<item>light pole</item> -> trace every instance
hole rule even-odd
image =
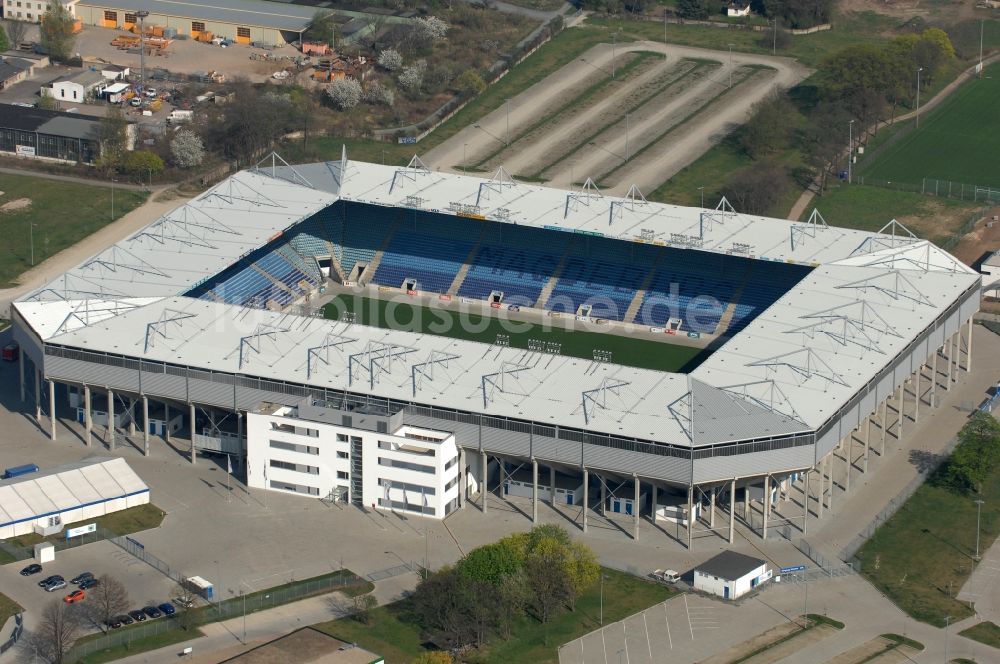
[[[112,185],[111,190],[111,220],[113,221],[115,217],[114,207],[115,203],[115,185],[116,181],[113,177],[111,180]]]
[[[916,127],[919,127],[920,107],[920,88],[922,67],[917,69],[917,78],[916,101]]]
[[[981,20],[980,43],[979,69],[979,76],[982,77],[983,63],[983,42],[984,24],[984,20]]]
[[[627,162],[629,159],[629,115],[627,112],[625,115],[625,161]]]
[[[700,193],[701,201],[701,208],[704,209],[704,186],[699,186],[698,189]]]
[[[980,553],[980,531],[981,507],[984,502],[981,498],[974,501],[977,505],[977,517],[976,540],[976,551],[974,560],[978,562],[981,558]]]
[[[603,594],[604,580],[605,576],[602,572],[600,580],[600,616],[599,621],[600,619],[600,625],[603,626]]]
[[[467,173],[467,143],[463,143],[463,173]]]
[[[848,183],[852,184],[852,173],[853,151],[853,125],[855,121],[854,119],[849,121],[849,140],[848,163]]]
[[[509,97],[506,101],[506,118],[505,141],[505,146],[509,147],[510,143],[509,138],[509,121],[510,101]]]
[[[37,226],[34,222],[29,222],[29,232],[30,254],[30,265],[34,267],[34,261],[33,238],[33,228]]]
[[[777,22],[777,18],[773,18],[773,23],[774,21],[773,34],[772,55],[776,55],[776,42]]]
[[[615,77],[615,59],[616,41],[617,33],[613,33],[612,54],[611,71],[612,69],[612,79],[616,78]]]
[[[950,616],[945,616],[946,627],[945,628],[945,656],[944,661],[949,663],[949,651],[948,634],[950,623],[952,616],[948,615]]]
[[[663,16],[664,44],[666,47],[667,41],[667,11],[665,7],[663,11]],[[664,59],[667,60],[667,53],[665,47],[664,55]]]
[[[729,74],[729,88],[733,87],[732,86],[733,74],[733,57],[732,53],[733,43],[728,44],[729,52],[730,67]]]
[[[135,13],[139,20],[140,28],[140,88],[141,94],[145,95],[144,62],[145,51],[144,42],[144,19],[149,16],[149,10],[139,10]]]

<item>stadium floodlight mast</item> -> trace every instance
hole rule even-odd
[[[848,183],[852,184],[852,173],[853,151],[853,125],[856,120],[852,119],[849,122],[849,139],[848,162]]]
[[[923,69],[921,66],[917,70],[917,77],[916,100],[916,127],[919,127],[920,109],[920,89],[921,77],[920,75]]]

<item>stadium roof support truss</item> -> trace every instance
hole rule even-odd
[[[835,288],[852,288],[861,289],[864,293],[870,288],[884,293],[894,300],[906,299],[915,303],[933,306],[929,298],[903,274],[897,270],[891,270],[881,274],[837,286]]]
[[[198,246],[214,250],[219,248],[208,240],[208,236],[213,234],[220,233],[240,236],[239,232],[216,219],[203,210],[190,204],[186,204],[181,207],[165,215],[141,232],[132,237],[130,242],[144,237],[149,238],[161,244],[166,244],[167,240],[174,241],[189,246]]]
[[[276,152],[272,151],[269,155],[265,157],[256,164],[252,170],[257,173],[276,179],[284,179],[314,189],[315,187],[291,165],[286,161]],[[277,173],[278,162],[284,167],[288,169],[292,175],[292,179],[279,177]],[[270,174],[265,170],[266,166],[265,162],[270,162]],[[260,168],[265,164],[265,169]]]
[[[285,206],[264,195],[259,188],[252,187],[242,182],[237,177],[229,178],[201,196],[199,200],[204,202],[214,198],[219,199],[231,207],[237,202],[242,202],[257,207],[285,208]]]
[[[621,388],[628,386],[631,382],[610,378],[603,378],[599,387],[589,390],[582,391],[582,405],[585,424],[589,424],[596,414],[602,410],[607,410],[609,407],[607,402],[609,394],[615,397],[620,397]]]
[[[721,388],[725,392],[736,395],[771,412],[795,419],[799,422],[803,421],[786,395],[772,379],[734,385]]]
[[[120,291],[109,289],[102,284],[94,282],[82,276],[70,273],[65,273],[62,278],[63,288],[62,298],[66,300],[77,299],[73,297],[69,297],[71,293],[87,297],[93,296],[102,299],[113,299],[130,297],[129,295]],[[75,286],[72,282],[81,282],[84,286],[81,288]],[[96,288],[96,290],[88,290],[91,288]]]
[[[834,370],[811,348],[803,348],[769,358],[750,363],[746,366],[757,367],[765,367],[769,370],[775,370],[784,367],[800,375],[806,380],[817,377],[844,387],[850,386],[839,373]]]
[[[716,222],[721,224],[725,223],[727,217],[735,217],[737,213],[724,195],[713,210],[702,210],[699,214],[699,237],[704,241],[706,232],[711,231]]]
[[[814,208],[808,220],[802,224],[790,224],[790,245],[793,252],[796,248],[796,237],[802,238],[806,237],[815,238],[819,229],[826,229],[830,227],[817,208]],[[800,240],[800,245],[805,243]]]
[[[326,365],[330,365],[330,359],[329,354],[331,349],[341,351],[340,346],[357,340],[332,332],[328,332],[319,346],[312,347],[307,349],[307,378],[311,378],[314,371],[319,368],[317,363],[321,362]]]
[[[431,174],[430,170],[417,155],[414,155],[406,167],[398,169],[394,172],[392,180],[390,184],[389,193],[393,193],[397,186],[403,187],[407,181],[416,182],[418,176]]]
[[[115,273],[120,269],[129,270],[139,274],[154,275],[165,278],[169,278],[165,273],[118,245],[113,245],[107,250],[82,264],[79,269],[103,268]]]
[[[815,320],[811,323],[785,332],[788,333],[803,332],[807,338],[812,339],[817,333],[824,334],[844,346],[850,343],[885,354],[877,341],[883,336],[901,337],[892,325],[881,316],[870,303],[863,299],[856,302],[838,306],[801,317]]]
[[[415,397],[424,380],[434,382],[435,367],[439,365],[447,370],[450,361],[459,359],[460,355],[448,353],[438,350],[431,350],[427,359],[423,362],[414,364],[411,368],[412,393]]]
[[[488,408],[495,399],[498,393],[526,396],[528,391],[518,392],[514,390],[515,386],[523,388],[518,379],[518,374],[531,368],[527,365],[503,361],[499,371],[483,375],[481,381],[481,385],[483,396],[484,408]]]
[[[501,165],[489,180],[481,182],[477,194],[476,205],[481,207],[482,201],[489,200],[490,193],[497,193],[502,195],[505,188],[515,187],[517,184],[516,180],[507,172],[505,168]]]
[[[88,299],[84,299],[73,306],[71,310],[52,334],[53,337],[65,331],[69,331],[68,326],[71,321],[77,321],[84,326],[88,326],[93,322],[97,322],[112,316],[116,316],[124,312],[139,307],[136,303],[113,300],[96,302]]]
[[[851,255],[868,254],[885,249],[893,249],[920,241],[918,237],[896,219],[892,219],[875,234],[868,236]]]
[[[692,393],[689,391],[682,396],[667,405],[667,410],[680,427],[689,440],[693,440]]]
[[[170,337],[170,331],[172,326],[177,331],[181,326],[181,321],[186,319],[195,317],[196,315],[192,313],[166,308],[161,313],[158,319],[147,324],[144,343],[144,353],[148,353],[155,345],[155,341],[157,337],[167,341]]]
[[[263,323],[257,325],[251,334],[241,337],[238,350],[239,352],[239,368],[242,369],[253,354],[261,355],[262,349],[262,345],[265,340],[269,340],[274,341],[279,333],[287,333],[287,329]]]
[[[648,202],[637,186],[633,184],[622,199],[618,200],[612,200],[609,209],[609,225],[612,225],[616,219],[620,219],[624,208],[633,211],[640,207],[648,206]]]
[[[604,197],[592,179],[588,177],[579,192],[569,192],[567,195],[564,210],[564,219],[568,216],[570,212],[577,210],[579,204],[589,207],[591,201],[604,199]]]
[[[361,372],[367,372],[369,379],[369,388],[373,390],[375,385],[383,374],[391,374],[394,360],[417,350],[416,348],[375,341],[369,341],[363,350],[348,357],[348,383],[351,387],[355,379],[355,366]]]

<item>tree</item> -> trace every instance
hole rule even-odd
[[[511,538],[504,538],[494,543],[485,545],[472,550],[456,565],[457,572],[472,580],[486,582],[499,587],[506,582],[508,578],[515,576],[521,572],[524,563],[523,552],[518,549]]]
[[[11,19],[6,22],[6,32],[10,40],[11,48],[15,48],[21,43],[25,41],[28,28],[28,24],[22,20]]]
[[[180,601],[175,602],[176,610],[174,617],[175,624],[185,631],[193,627],[195,623],[195,614],[191,612],[197,596],[185,583],[177,583],[173,590],[171,595]]]
[[[10,40],[8,40],[8,32],[0,29],[0,50],[6,51],[11,48]],[[16,41],[15,44],[16,47]]]
[[[63,3],[59,2],[49,3],[49,9],[42,15],[40,29],[41,43],[52,60],[65,61],[71,57],[76,43],[75,26],[76,20]]]
[[[423,85],[423,81],[426,70],[426,61],[420,60],[411,65],[404,67],[397,78],[399,84],[405,91],[411,95],[415,95],[419,93]]]
[[[397,71],[403,67],[403,59],[401,55],[396,49],[389,48],[379,52],[377,59],[377,64],[388,71],[392,72]]]
[[[449,653],[442,651],[427,651],[429,652],[424,652],[414,659],[410,660],[410,664],[453,664],[454,660]]]
[[[447,33],[450,27],[448,23],[434,16],[420,17],[416,19],[416,25],[418,30],[422,35],[424,39],[433,43],[445,39]]]
[[[684,18],[695,20],[704,19],[709,16],[709,9],[706,0],[678,0],[676,7],[678,15]]]
[[[295,107],[290,95],[258,90],[247,81],[238,79],[231,84],[234,95],[233,101],[218,109],[203,131],[202,136],[208,150],[226,155],[240,163],[255,161],[265,154],[283,134],[300,127]]]
[[[183,129],[176,132],[170,143],[170,150],[173,161],[179,168],[191,168],[201,164],[205,155],[205,148],[202,140],[194,131]]]
[[[479,72],[474,69],[467,69],[455,79],[454,84],[455,89],[460,93],[470,96],[478,95],[486,89],[486,84]]]
[[[948,461],[943,473],[944,482],[952,489],[964,493],[979,492],[983,484],[1000,461],[1000,424],[991,414],[977,411],[962,428],[958,435],[959,442]]]
[[[790,136],[794,121],[795,109],[785,93],[775,89],[771,94],[753,105],[751,111],[752,115],[750,119],[739,131],[738,140],[745,153],[753,159],[758,159],[765,155],[770,154],[785,147]]]
[[[770,162],[762,162],[756,165],[740,170],[731,175],[722,188],[722,193],[738,212],[760,215],[767,214],[787,190],[788,182],[786,174],[779,166]]]
[[[467,578],[457,572],[454,568],[446,567],[420,581],[412,597],[414,610],[425,636],[437,643],[452,648],[466,647],[474,641],[474,630],[468,614],[470,601],[469,589],[471,585]]]
[[[570,581],[567,574],[566,557],[567,546],[553,537],[540,537],[532,546],[525,560],[525,571],[528,583],[533,592],[532,602],[538,619],[546,624],[558,608],[570,598]]]
[[[328,96],[336,107],[342,110],[348,110],[355,107],[361,101],[363,89],[360,83],[355,78],[344,78],[335,81],[328,86],[326,92]]]
[[[365,102],[375,105],[384,105],[391,108],[394,104],[395,100],[395,95],[394,91],[377,80],[371,80],[365,87],[363,97]]]
[[[47,604],[43,610],[35,632],[31,636],[30,646],[45,660],[56,664],[60,664],[82,631],[82,624],[79,605],[65,603],[59,599],[55,599]]]
[[[148,150],[135,150],[137,151],[127,152],[122,162],[124,171],[141,182],[147,178],[151,179],[153,174],[159,174],[164,169],[164,163],[161,157],[155,153]]]
[[[369,593],[367,594],[358,595],[353,598],[353,608],[352,617],[359,622],[366,625],[371,622],[371,610],[377,606],[377,601],[374,596]]]
[[[113,105],[108,108],[105,117],[101,119],[97,129],[98,135],[98,143],[100,147],[100,156],[98,160],[98,165],[110,172],[118,168],[121,164],[128,146],[128,122],[121,107],[117,105]]]
[[[92,621],[104,628],[112,617],[119,615],[127,611],[131,604],[127,590],[122,582],[116,578],[108,575],[98,577],[98,585],[87,591],[86,607]]]
[[[317,10],[314,14],[312,19],[308,28],[303,34],[303,39],[309,41],[327,43],[333,48],[335,47],[334,40],[336,25],[334,18],[334,14],[328,10]]]

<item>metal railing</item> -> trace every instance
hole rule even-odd
[[[943,197],[987,203],[993,203],[1000,202],[1000,188],[925,177],[919,184],[910,182],[894,181],[858,175],[853,179],[857,184]]]

